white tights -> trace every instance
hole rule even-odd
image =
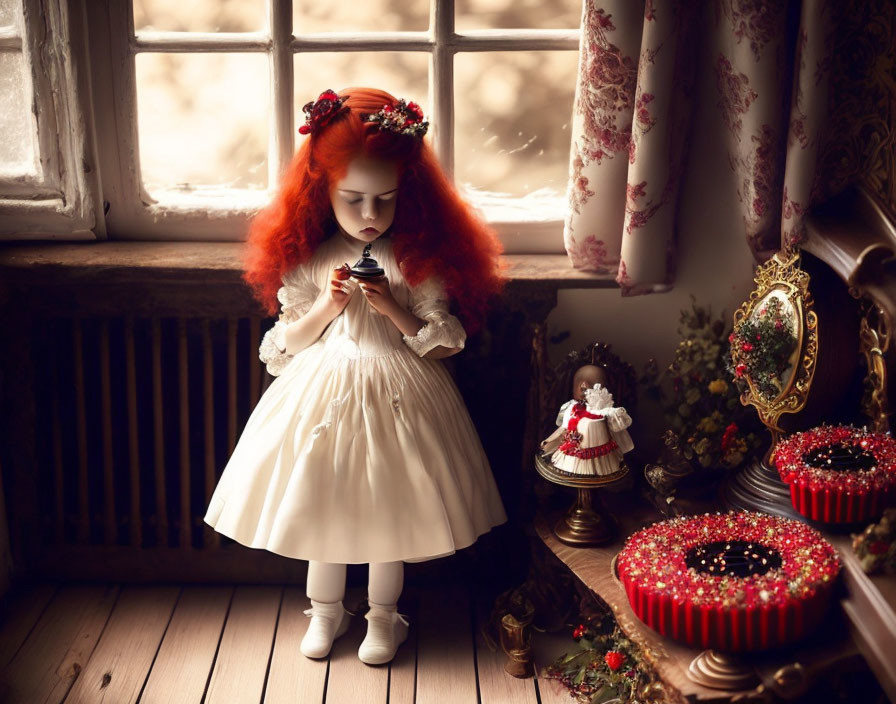
[[[310,600],[325,603],[333,603],[342,601],[345,593],[346,573],[346,565],[313,561],[309,561],[306,594]],[[396,605],[402,590],[404,573],[402,561],[381,563],[369,563],[368,597],[370,602],[382,605]]]

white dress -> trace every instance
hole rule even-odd
[[[260,356],[275,377],[255,408],[213,494],[204,520],[219,532],[243,544],[294,558],[337,563],[359,563],[422,560],[445,555],[472,544],[478,536],[507,519],[482,446],[459,392],[441,362],[421,356],[436,347],[462,348],[466,336],[458,320],[450,314],[442,288],[432,278],[411,289],[400,273],[388,237],[375,240],[370,253],[384,269],[396,301],[427,322],[415,338],[404,337],[387,317],[376,312],[356,289],[346,307],[314,344],[293,356],[282,353],[273,340],[284,327],[306,313],[328,282],[334,268],[357,260],[363,248],[337,235],[323,241],[310,261],[286,275],[278,294],[283,314],[261,343]]]
[[[623,407],[614,407],[612,395],[598,383],[593,388],[586,391],[585,401],[570,400],[562,406],[557,418],[558,429],[541,444],[542,450],[551,454],[551,462],[556,468],[571,474],[594,476],[608,476],[619,471],[623,454],[632,450],[634,446],[627,429],[633,421]]]

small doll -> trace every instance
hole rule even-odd
[[[245,278],[271,313],[280,308],[279,320],[263,337],[259,355],[274,379],[254,410],[212,496],[205,521],[217,531],[245,545],[309,561],[307,585],[311,620],[300,651],[309,658],[326,657],[334,640],[348,629],[349,615],[342,606],[347,563],[369,563],[368,630],[358,655],[365,664],[388,663],[407,634],[408,622],[397,611],[405,561],[423,561],[462,549],[507,518],[486,457],[458,390],[439,359],[462,350],[466,331],[481,319],[487,300],[501,288],[498,244],[493,234],[472,214],[442,172],[423,136],[428,126],[419,107],[378,90],[354,87],[338,94],[328,90],[304,107],[306,122],[299,131],[307,136],[286,174],[274,202],[254,219],[249,238]]]
[[[623,408],[614,408],[612,395],[603,384],[607,382],[604,370],[593,365],[586,365],[575,372],[573,388],[573,398],[561,407],[557,420],[558,429],[541,443],[542,450],[551,455],[551,462],[557,469],[570,474],[592,476],[609,476],[619,471],[623,454],[633,449],[633,443],[627,429],[633,421]]]

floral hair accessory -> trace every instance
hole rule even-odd
[[[366,121],[378,124],[381,130],[387,130],[421,139],[427,132],[429,123],[424,118],[423,111],[417,103],[413,102],[407,103],[404,99],[400,99],[395,106],[385,105],[377,112],[365,116]]]
[[[313,134],[328,124],[338,115],[348,108],[344,108],[344,98],[340,97],[333,90],[329,89],[320,94],[316,101],[311,101],[302,106],[306,117],[305,124],[299,127],[299,133],[303,135]]]

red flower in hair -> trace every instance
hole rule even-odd
[[[316,101],[310,101],[303,106],[303,111],[306,116],[305,124],[299,127],[299,133],[305,135],[315,132],[328,124],[335,117],[343,111],[343,103],[344,99],[339,97],[333,90],[329,89],[320,94]]]
[[[407,111],[406,124],[416,124],[421,122],[424,118],[424,114],[421,107],[416,102],[409,102],[406,107]]]
[[[419,105],[413,102],[408,103],[402,98],[394,107],[387,104],[376,113],[367,115],[366,120],[378,124],[381,130],[386,130],[396,133],[421,138],[427,131],[429,123],[424,119],[423,112]]]

